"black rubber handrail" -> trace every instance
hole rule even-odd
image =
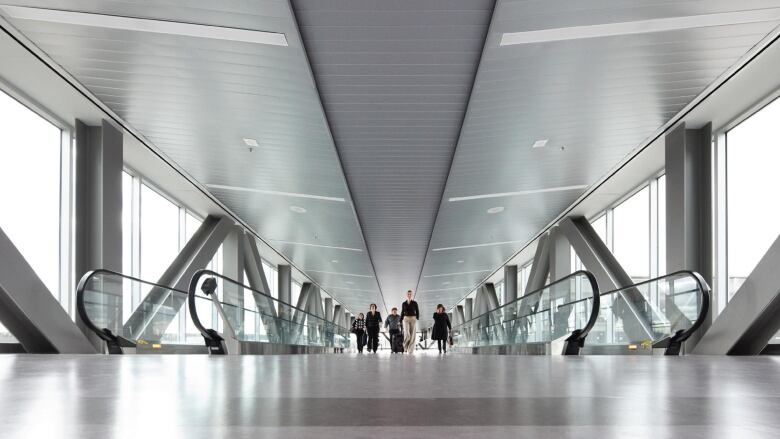
[[[681,330],[674,334],[670,337],[674,342],[681,343],[688,339],[697,330],[702,326],[709,311],[711,299],[711,289],[703,277],[697,272],[689,270],[681,270],[641,282],[622,288],[612,290],[601,294],[602,296],[606,296],[654,282],[664,279],[685,274],[690,276],[695,280],[699,287],[698,289],[701,293],[701,297],[702,301],[700,310],[695,322],[686,330]]]
[[[88,329],[97,334],[100,338],[109,343],[117,341],[118,335],[113,333],[107,328],[98,328],[92,321],[87,313],[84,301],[84,292],[89,282],[94,276],[102,274],[108,274],[150,286],[161,288],[186,296],[186,292],[163,285],[143,280],[139,278],[123,274],[119,272],[107,269],[95,269],[84,274],[77,285],[76,296],[76,305],[77,311],[82,321]]]
[[[190,312],[190,316],[195,326],[205,339],[216,341],[221,341],[222,339],[214,329],[205,327],[200,320],[198,315],[195,301],[197,297],[198,282],[203,275],[207,275],[213,277],[225,280],[269,299],[287,306],[292,310],[296,310],[302,313],[315,318],[333,326],[340,328],[348,332],[349,329],[307,312],[282,300],[243,284],[229,277],[208,269],[202,269],[195,272],[191,279],[187,294],[188,305]],[[283,319],[283,320],[295,324],[295,321]],[[259,315],[263,313],[258,311]]]
[[[532,296],[541,294],[545,290],[579,276],[585,276],[590,284],[593,294],[592,298],[586,298],[593,300],[592,310],[587,322],[582,329],[575,329],[567,341],[576,341],[581,347],[584,343],[584,341],[590,331],[595,325],[600,307],[600,295],[597,281],[595,277],[591,272],[584,270],[579,270],[540,288],[518,298],[493,310],[482,314],[458,325],[453,330],[460,328],[476,320],[481,319],[490,314],[524,300]],[[540,309],[522,317],[522,318],[542,312]]]

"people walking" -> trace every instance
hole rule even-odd
[[[432,331],[432,339],[437,341],[439,353],[446,353],[448,338],[451,327],[451,323],[449,317],[445,312],[445,307],[441,304],[437,304],[436,311],[433,315],[434,324]]]
[[[411,354],[414,351],[416,334],[416,324],[419,319],[419,310],[417,302],[412,299],[413,295],[412,290],[407,290],[407,300],[403,302],[402,306],[401,317],[403,322],[404,342],[404,351]]]
[[[366,316],[365,322],[366,330],[368,337],[368,351],[375,353],[377,352],[379,342],[378,338],[382,323],[381,315],[377,310],[377,304],[370,304],[370,310]]]
[[[385,328],[389,331],[391,350],[392,353],[403,353],[403,341],[400,340],[402,331],[402,324],[400,315],[397,314],[397,308],[393,307],[390,314],[385,321]]]
[[[357,343],[358,353],[363,353],[363,349],[365,344],[365,321],[363,313],[359,313],[357,317],[352,324],[352,332],[356,335],[357,339]]]

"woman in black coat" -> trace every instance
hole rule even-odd
[[[432,339],[437,341],[438,350],[441,355],[442,352],[446,353],[447,341],[451,327],[451,323],[449,317],[445,312],[445,307],[441,304],[437,304],[436,313],[433,314],[434,323],[432,333]]]
[[[356,319],[353,321],[351,330],[356,335],[357,339],[357,343],[358,353],[362,353],[365,343],[365,322],[363,314],[360,312]]]
[[[374,354],[377,351],[379,342],[378,338],[382,323],[383,323],[381,315],[377,310],[377,304],[370,304],[370,310],[366,316],[365,322],[366,330],[368,337],[368,343],[367,347],[369,352],[373,351]]]

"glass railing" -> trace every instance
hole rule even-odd
[[[566,277],[452,328],[453,343],[458,347],[547,344],[557,341],[563,342],[563,354],[576,354],[583,345],[586,336],[595,323],[599,305],[599,295],[597,283],[594,276],[586,271],[578,271]]]
[[[302,346],[315,346],[339,348],[348,348],[350,341],[350,330],[320,317],[307,312],[248,286],[209,270],[200,270],[193,275],[188,292],[188,305],[193,322],[212,353],[226,353],[225,350],[240,349],[238,346],[230,347],[231,341],[240,342],[255,342]]]
[[[200,344],[202,340],[198,331],[191,323],[187,316],[186,301],[187,293],[110,270],[101,269],[88,272],[83,276],[77,287],[77,310],[81,323],[107,343],[109,353],[121,353],[122,348],[132,348],[138,345],[183,344]]]
[[[699,274],[691,271],[680,271],[668,275],[638,283],[629,287],[601,293],[601,307],[597,321],[588,338],[588,346],[630,345],[634,349],[665,348],[667,354],[679,354],[680,344],[687,339],[701,326],[709,310],[710,298],[710,288]]]

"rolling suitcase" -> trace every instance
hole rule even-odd
[[[391,335],[391,351],[394,353],[401,353],[404,351],[403,344],[403,332],[399,332]]]

